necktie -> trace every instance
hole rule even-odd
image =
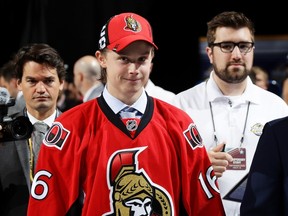
[[[139,111],[132,107],[126,106],[126,107],[122,109],[119,113],[120,116],[122,121],[126,127],[126,128],[130,133],[133,138],[141,119],[142,115]]]
[[[34,165],[34,169],[36,167],[36,163],[38,159],[38,156],[41,144],[43,140],[48,129],[48,125],[43,122],[36,122],[33,126],[32,138],[33,146]]]

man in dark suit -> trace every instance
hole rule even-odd
[[[259,215],[263,216],[274,215],[288,216],[288,144],[287,140],[288,122],[288,117],[277,119],[266,123],[259,141],[248,176],[248,179],[240,210],[241,216]]]
[[[89,55],[87,55],[80,58],[75,62],[73,70],[74,78],[74,82],[75,86],[79,92],[80,92],[83,97],[83,102],[85,102],[100,96],[104,88],[104,86],[101,80],[100,81],[101,72],[101,68],[99,63],[95,56]]]
[[[26,104],[25,108],[15,116],[27,116],[33,126],[37,122],[41,122],[46,125],[47,129],[51,126],[53,122],[61,113],[56,107],[57,99],[62,89],[66,73],[63,60],[55,49],[46,44],[30,44],[19,49],[14,58],[17,77],[17,85],[19,90],[23,92]],[[26,216],[28,202],[31,185],[31,180],[33,180],[34,171],[37,155],[34,150],[35,142],[33,135],[35,128],[31,134],[31,138],[22,140],[4,141],[0,139],[0,216]]]

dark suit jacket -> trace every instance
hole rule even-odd
[[[30,181],[29,172],[30,174],[29,161],[30,156],[29,151],[28,140],[16,140],[18,141],[0,142],[0,216],[26,216],[27,207],[29,198],[29,193],[31,185]],[[23,116],[26,111],[19,113],[15,116]],[[57,117],[62,113],[57,110]]]
[[[240,209],[241,216],[255,215],[259,215],[263,216],[267,215],[280,216],[288,216],[288,117],[284,117],[267,123],[263,129],[263,133],[260,138],[258,144],[253,160],[250,171],[248,176],[248,180],[245,192]]]

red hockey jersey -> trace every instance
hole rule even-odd
[[[49,215],[65,215],[82,192],[84,192],[82,215],[88,216],[109,215],[125,216],[130,215],[167,215],[171,216],[194,215],[224,215],[224,212],[215,175],[200,136],[195,125],[189,116],[183,111],[169,104],[154,98],[148,97],[147,107],[133,138],[121,120],[109,107],[102,96],[98,98],[84,103],[65,112],[57,118],[53,125],[47,133],[40,151],[30,197],[28,211],[28,216]]]

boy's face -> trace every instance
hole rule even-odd
[[[109,50],[107,52],[103,58],[100,57],[100,62],[102,67],[106,68],[107,76],[107,88],[110,94],[125,103],[129,105],[133,104],[137,100],[141,94],[145,85],[148,81],[150,72],[152,68],[153,51],[153,47],[149,43],[142,41],[135,41],[129,45],[119,53]]]

